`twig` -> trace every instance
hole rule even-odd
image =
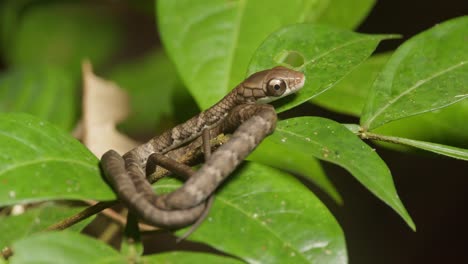
[[[126,225],[126,221],[125,214],[124,212],[123,214],[109,208],[107,208],[102,211],[101,210],[101,214],[120,225],[122,227]],[[143,231],[153,231],[158,230],[158,229],[152,226],[143,223],[139,223],[139,229]],[[94,205],[98,203],[97,201],[89,200],[88,200],[84,202],[90,205]]]
[[[115,201],[106,201],[104,202],[99,202],[92,206],[86,208],[82,211],[57,223],[52,225],[45,229],[46,231],[61,230],[65,229],[89,217],[98,213],[107,208],[117,204],[119,202]]]

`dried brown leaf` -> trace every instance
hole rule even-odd
[[[74,134],[78,138],[98,157],[110,149],[113,149],[122,154],[139,144],[137,142],[119,132],[116,128],[116,125],[127,117],[129,113],[129,102],[128,95],[114,83],[103,79],[95,75],[92,70],[92,65],[87,60],[82,64],[83,82],[82,113],[82,118],[80,123],[75,130]]]

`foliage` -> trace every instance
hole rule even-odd
[[[280,121],[274,134],[266,139],[217,193],[214,206],[207,219],[189,239],[207,244],[228,255],[221,256],[204,253],[177,252],[144,256],[138,259],[146,263],[200,262],[315,263],[347,263],[345,238],[340,226],[322,202],[290,173],[304,175],[340,203],[341,197],[325,174],[318,160],[330,162],[344,168],[378,198],[395,210],[412,229],[417,228],[399,198],[388,165],[362,139],[370,139],[406,145],[464,160],[468,158],[466,125],[468,86],[468,47],[466,43],[468,16],[452,19],[422,32],[405,42],[395,52],[371,56],[379,43],[397,35],[370,35],[351,32],[373,7],[374,0],[346,1],[342,0],[290,1],[286,6],[275,0],[266,8],[261,0],[218,1],[160,0],[156,2],[156,16],[164,48],[154,50],[141,60],[112,67],[109,76],[127,88],[138,116],[124,126],[130,131],[149,133],[168,116],[178,118],[176,111],[191,111],[184,85],[200,108],[205,109],[218,100],[250,73],[282,64],[303,71],[307,78],[305,86],[297,95],[274,104],[279,113],[301,104],[317,104],[334,111],[360,117],[360,124],[342,124],[320,117],[298,117]],[[97,159],[68,133],[77,121],[78,66],[82,58],[89,57],[96,66],[108,64],[118,45],[123,44],[121,29],[112,17],[101,14],[105,9],[70,1],[66,2],[6,1],[1,4],[1,44],[9,69],[0,75],[0,137],[0,206],[28,203],[38,204],[21,216],[0,215],[1,247],[11,246],[15,254],[9,261],[13,263],[116,263],[134,261],[124,250],[120,253],[100,241],[78,234],[83,226],[63,232],[36,232],[47,225],[35,226],[34,219],[50,224],[79,209],[52,202],[41,204],[37,202],[64,200],[111,200],[116,198],[101,177]],[[181,185],[174,179],[164,179],[153,186],[157,192],[167,192]],[[24,232],[6,232],[13,227]],[[41,28],[47,28],[47,34],[41,34]],[[181,236],[186,229],[175,232]],[[452,148],[447,143],[459,144]]]

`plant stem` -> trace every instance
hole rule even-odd
[[[371,133],[369,132],[358,132],[358,136],[362,139],[378,140],[381,141],[397,144],[404,145],[409,145],[402,141],[402,138],[390,136],[383,135]]]
[[[104,202],[99,202],[92,206],[88,207],[82,211],[76,214],[64,219],[57,223],[52,225],[45,229],[45,231],[62,230],[67,228],[89,217],[98,213],[107,208],[117,204],[119,202],[117,201],[106,201]]]

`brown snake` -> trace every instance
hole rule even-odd
[[[266,136],[273,132],[276,122],[276,114],[272,106],[267,103],[295,92],[303,86],[305,78],[302,73],[280,66],[271,69],[258,72],[247,78],[216,104],[198,115],[152,139],[148,142],[129,151],[122,157],[116,152],[112,150],[105,153],[100,161],[106,178],[116,193],[119,199],[134,213],[150,224],[157,226],[170,228],[186,226],[194,222],[202,214],[205,207],[204,201],[212,194],[219,185]],[[150,184],[146,179],[145,172],[149,157],[154,153],[164,154],[208,132],[211,135],[234,131],[231,139],[210,156],[199,170],[195,172],[190,172],[190,177],[182,187],[168,194],[158,196],[154,194]]]

